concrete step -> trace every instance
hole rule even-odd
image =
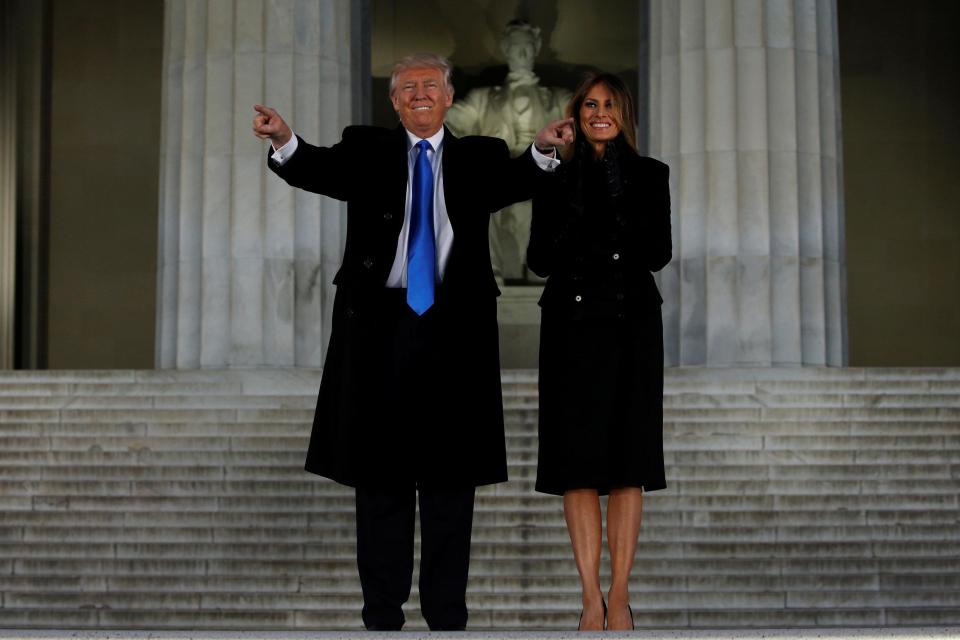
[[[300,479],[266,480],[184,480],[172,479],[150,480],[0,480],[0,495],[7,497],[26,496],[41,497],[128,497],[171,497],[294,496],[342,496],[351,494],[341,487],[328,483],[316,482],[302,473]],[[816,496],[842,497],[853,496],[934,497],[956,497],[959,482],[954,479],[888,480],[875,479],[787,480],[766,479],[760,480],[681,480],[670,494],[673,498],[725,496],[801,497]],[[523,501],[553,502],[549,496],[533,494],[534,473],[532,468],[526,473],[515,476],[512,482],[493,487],[480,497],[494,496],[497,501],[513,498]]]
[[[261,576],[295,576],[304,579],[316,577],[338,577],[351,584],[357,583],[356,562],[354,557],[297,559],[225,558],[195,559],[161,558],[37,558],[1,560],[5,575],[40,576],[95,577],[175,576],[246,577],[256,583]],[[758,576],[774,577],[799,576],[821,581],[826,584],[849,577],[871,580],[878,585],[882,576],[921,575],[926,580],[938,580],[956,574],[955,567],[941,557],[882,558],[862,557],[799,558],[740,558],[718,557],[680,558],[638,557],[632,579],[634,584],[642,585],[648,577],[677,576],[702,576],[721,581],[731,577]],[[526,558],[517,563],[494,562],[488,558],[478,559],[471,564],[471,577],[524,575],[528,579],[532,576],[562,577],[575,585],[577,580],[573,558],[569,556],[552,558]],[[610,575],[607,567],[602,575]]]
[[[129,464],[96,465],[92,464],[54,465],[23,465],[7,465],[2,476],[9,481],[22,480],[74,481],[212,481],[221,480],[244,481],[302,481],[306,478],[303,469],[289,465],[238,465],[227,467],[213,465],[173,466],[158,465],[140,466]],[[822,464],[817,466],[817,476],[821,481],[834,480],[848,480],[866,482],[877,480],[892,482],[903,480],[915,481],[960,479],[960,465],[939,464],[923,465],[870,465],[860,464],[834,465]],[[809,465],[768,465],[764,464],[715,466],[693,464],[687,465],[674,460],[667,475],[668,481],[749,480],[806,480],[810,474]],[[508,465],[509,477],[516,481],[533,479],[536,472],[536,460],[528,460]]]
[[[282,451],[303,455],[308,441],[308,434],[271,433],[269,429],[254,435],[227,432],[220,435],[155,434],[143,432],[140,427],[124,427],[126,433],[97,435],[90,428],[81,434],[59,435],[24,435],[0,436],[5,452],[83,451],[87,452],[144,450],[157,451],[185,451],[209,450],[217,452],[258,451]],[[854,450],[863,452],[882,451],[921,451],[953,453],[960,444],[960,436],[935,434],[895,435],[876,435],[864,433],[845,435],[824,434],[820,435],[752,435],[740,433],[681,431],[666,426],[664,430],[664,450],[670,452],[693,451],[714,452],[718,450],[755,452],[784,450],[805,452]],[[524,454],[536,453],[538,440],[534,434],[509,434],[506,439],[509,455],[516,462],[526,461]]]
[[[91,524],[76,522],[71,525],[16,526],[0,525],[0,541],[26,544],[54,542],[66,545],[89,543],[152,542],[171,543],[206,542],[234,543],[259,542],[306,543],[343,537],[352,540],[352,533],[347,527],[349,516],[300,527],[231,526],[224,524],[213,526],[129,526],[125,524],[104,527],[97,518],[90,518]],[[802,526],[671,526],[644,522],[642,538],[645,544],[653,542],[692,542],[714,544],[725,544],[754,541],[788,543],[804,543],[810,541],[837,542],[915,542],[943,540],[954,534],[955,527],[947,524],[931,525],[840,525],[821,523]],[[563,519],[558,516],[551,523],[523,526],[497,524],[496,518],[477,518],[473,538],[474,543],[498,543],[526,547],[531,539],[544,543],[567,545],[569,538]]]
[[[746,640],[753,639],[800,640],[890,640],[955,640],[957,629],[947,626],[904,629],[872,627],[823,628],[799,628],[677,629],[637,630],[630,634],[631,638],[682,640]],[[392,639],[411,637],[411,631],[374,633],[339,630],[331,632],[317,631],[204,631],[200,630],[180,631],[167,630],[147,631],[129,629],[104,631],[89,629],[65,631],[54,630],[16,630],[0,631],[0,639],[5,640],[252,640],[358,640],[374,637]],[[568,628],[555,631],[499,630],[495,632],[483,631],[417,633],[416,638],[479,640],[554,640],[559,638],[585,637]]]
[[[811,469],[812,474],[823,464],[861,464],[875,465],[879,464],[912,465],[947,464],[953,466],[960,464],[960,459],[956,450],[944,448],[938,449],[895,449],[859,450],[852,448],[840,451],[817,447],[812,449],[795,449],[781,448],[774,450],[733,450],[729,451],[693,450],[665,450],[665,460],[675,465],[682,464],[757,464],[793,466],[804,465]]]
[[[720,394],[682,393],[664,394],[664,407],[672,409],[720,408],[728,409],[737,408],[833,408],[837,409],[852,408],[894,409],[955,408],[960,407],[960,394],[947,392],[907,393],[900,392],[884,394],[873,392],[852,393],[840,392],[795,393],[792,389],[778,392],[766,391],[750,394]]]
[[[88,411],[130,409],[157,409],[163,411],[187,409],[290,409],[312,411],[316,403],[316,395],[241,395],[229,387],[218,386],[213,388],[181,388],[136,392],[130,388],[111,393],[99,388],[86,395],[82,389],[73,389],[60,393],[41,393],[34,389],[19,390],[7,387],[0,396],[0,407],[12,411],[34,411],[65,410]],[[834,392],[803,393],[769,392],[735,394],[667,393],[664,397],[664,407],[672,411],[683,411],[755,409],[859,409],[892,410],[899,409],[932,410],[960,408],[960,383],[957,390],[941,389],[937,392],[884,394],[874,391],[858,393]],[[537,411],[537,394],[504,393],[504,410],[510,412]]]
[[[44,626],[172,628],[358,628],[360,597],[355,565],[352,490],[305,474],[302,469],[320,372],[186,372],[68,372],[0,374],[0,626]],[[638,623],[651,627],[897,624],[950,624],[960,609],[960,370],[727,370],[681,369],[666,372],[664,445],[670,489],[646,497],[644,523],[631,586]],[[579,607],[578,583],[559,498],[536,494],[537,372],[523,371],[503,375],[511,482],[478,490],[471,570],[471,627],[573,629]],[[412,628],[422,628],[415,589],[409,607]],[[609,580],[609,561],[604,551],[601,573]]]
[[[348,562],[355,561],[355,543],[349,539],[339,539],[329,536],[326,540],[310,543],[288,543],[273,541],[260,543],[208,542],[156,543],[151,542],[87,543],[80,545],[66,545],[60,542],[0,542],[0,560],[45,559],[69,558],[79,554],[88,559],[202,560],[207,559],[238,561],[252,557],[267,561],[296,561],[307,560]],[[777,559],[781,558],[812,562],[823,559],[850,558],[943,559],[945,572],[957,571],[956,559],[960,554],[960,542],[922,540],[901,542],[881,541],[821,541],[805,543],[752,542],[748,543],[644,541],[638,548],[636,559],[693,560],[741,559],[750,560]],[[501,543],[475,542],[472,546],[472,563],[498,563],[506,569],[527,561],[554,560],[567,561],[570,554],[569,544],[528,542],[524,545],[508,545]]]
[[[8,379],[4,372],[4,385],[0,388],[0,403],[5,405],[9,398],[39,398],[48,397],[93,399],[99,397],[122,396],[189,395],[225,395],[238,396],[243,393],[243,384],[227,382],[168,382],[157,384],[149,384],[137,382],[121,383],[70,383],[31,381],[18,383],[14,380]]]
[[[728,608],[715,610],[649,611],[634,609],[634,618],[638,629],[719,629],[820,627],[818,628],[941,625],[960,625],[960,613],[954,608],[947,607],[892,608],[782,609],[761,610]],[[120,633],[111,635],[112,640],[130,635],[129,629],[194,629],[253,630],[298,629],[337,630],[337,638],[346,638],[344,631],[360,632],[359,605],[350,609],[329,611],[280,610],[137,610],[87,609],[58,611],[55,616],[65,623],[60,627],[117,629]],[[508,611],[475,610],[471,611],[469,625],[473,630],[535,629],[572,633],[576,629],[578,610],[542,609],[523,609]],[[0,609],[0,625],[7,627],[49,627],[50,613],[43,609],[5,609]],[[407,607],[406,631],[423,632],[426,628],[417,608]],[[859,640],[874,637],[893,637],[904,640],[904,636],[858,635]],[[720,637],[740,638],[749,637],[739,633],[729,636],[708,635],[711,640]],[[659,634],[646,636],[631,633],[631,637],[665,637]],[[486,638],[500,638],[502,631]],[[827,638],[844,636],[797,636]],[[957,636],[943,635],[932,637],[953,638]],[[457,637],[471,638],[468,632]],[[442,633],[429,638],[444,638]],[[926,638],[931,636],[911,636],[915,638]]]
[[[151,496],[113,495],[28,495],[0,496],[0,508],[9,512],[32,511],[71,511],[79,513],[118,510],[130,512],[212,512],[216,511],[248,513],[325,513],[353,510],[353,496],[348,494],[279,496],[248,495],[220,496],[188,494]],[[658,502],[648,501],[647,512],[663,510],[715,513],[731,512],[742,513],[773,511],[802,515],[809,521],[825,509],[847,510],[866,515],[876,511],[925,509],[956,512],[959,507],[956,495],[817,495],[744,495],[732,494],[707,496],[670,494],[662,496]],[[560,513],[559,501],[551,496],[508,494],[505,488],[502,493],[478,495],[475,511],[501,513],[507,510],[524,511],[534,518],[540,513]]]
[[[348,609],[358,610],[362,604],[361,593],[276,593],[245,591],[241,592],[231,591],[176,592],[166,591],[101,592],[97,591],[5,592],[4,607],[20,609],[72,610],[85,608],[119,610],[144,609],[169,610],[204,610],[327,611],[338,612]],[[906,594],[872,591],[817,591],[795,591],[715,592],[711,591],[661,592],[652,591],[643,593],[634,612],[655,611],[685,611],[691,609],[721,609],[732,606],[740,609],[761,610],[782,610],[785,600],[787,609],[827,608],[930,607],[950,608],[960,606],[960,592],[926,591]],[[581,596],[575,589],[568,592],[535,592],[524,590],[484,593],[474,589],[468,599],[468,606],[476,611],[516,612],[552,609],[574,612],[580,608]],[[410,599],[410,607],[417,607],[419,603],[415,592]]]
[[[159,511],[234,511],[246,513],[327,512],[353,509],[353,495],[332,493],[327,495],[220,495],[191,494],[175,495],[26,495],[0,496],[0,505],[11,511],[54,511],[99,512],[117,509],[132,512]],[[750,512],[765,511],[806,512],[808,518],[814,517],[809,514],[827,509],[837,509],[868,513],[873,511],[925,509],[955,511],[959,508],[957,496],[948,494],[848,495],[743,495],[734,493],[718,495],[679,495],[675,492],[661,496],[658,501],[648,500],[647,511],[674,510],[697,512]],[[517,482],[489,494],[477,494],[476,512],[525,511],[534,516],[537,512],[560,513],[560,502],[556,497],[532,494],[532,489],[520,489]]]
[[[80,423],[223,423],[266,422],[311,424],[316,400],[309,398],[288,398],[269,404],[257,398],[247,399],[239,396],[232,401],[227,397],[214,405],[188,406],[187,399],[175,406],[166,406],[158,399],[149,398],[141,399],[115,398],[104,406],[84,408],[76,405],[51,408],[32,408],[33,401],[20,403],[28,406],[10,406],[18,403],[0,403],[0,424],[73,422]],[[756,422],[762,420],[774,422],[823,422],[828,421],[877,422],[956,422],[960,416],[960,406],[847,406],[757,407],[726,407],[664,406],[664,420],[668,422]],[[537,405],[531,402],[529,406],[506,406],[507,423],[535,424]],[[191,404],[201,405],[202,401],[196,398]]]
[[[120,593],[155,592],[215,592],[296,593],[320,595],[328,593],[359,593],[359,583],[353,575],[281,576],[267,576],[255,581],[245,576],[210,576],[181,573],[176,575],[129,576],[125,575],[51,576],[0,576],[0,590],[7,592],[97,592]],[[644,574],[633,577],[630,592],[637,594],[679,592],[763,592],[780,590],[846,592],[910,589],[915,592],[960,592],[960,574],[933,576],[918,574],[896,575],[853,574],[828,576],[814,575],[757,575],[687,576]],[[478,593],[561,593],[567,595],[579,593],[579,582],[571,573],[556,576],[534,575],[491,574],[471,571],[471,590]]]
[[[688,422],[681,420],[674,420],[664,423],[665,430],[674,434],[708,434],[713,433],[757,436],[780,435],[850,436],[866,435],[871,436],[952,435],[956,434],[956,423],[949,421],[929,421],[920,423],[913,421],[852,422],[848,420],[822,421],[808,421],[792,420],[731,423],[702,421],[696,422]],[[523,433],[519,424],[515,435]],[[535,430],[536,425],[524,426],[528,429]]]
[[[0,466],[20,465],[34,466],[49,465],[58,466],[128,464],[165,466],[181,466],[205,464],[218,464],[224,466],[237,466],[267,464],[285,464],[302,471],[305,455],[305,451],[227,451],[223,449],[210,451],[157,451],[140,447],[134,449],[106,451],[97,446],[87,450],[47,451],[10,451],[0,450]]]
[[[99,411],[128,409],[132,410],[153,409],[163,412],[174,410],[193,409],[199,410],[220,409],[229,410],[251,408],[274,410],[292,409],[310,411],[315,408],[317,398],[310,396],[276,395],[246,396],[235,393],[201,393],[184,395],[173,393],[145,395],[127,393],[115,395],[100,394],[87,396],[81,395],[13,395],[9,393],[0,397],[0,406],[8,410],[32,410],[41,411],[54,409],[79,413]]]

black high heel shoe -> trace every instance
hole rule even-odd
[[[631,622],[631,626],[629,630],[631,631],[635,630],[635,625],[632,608],[629,604],[627,606],[630,617]],[[606,619],[606,606],[604,606],[605,619],[604,626],[604,630],[608,630],[607,620]]]
[[[601,601],[603,609],[604,615],[603,625],[602,629],[606,630],[607,622],[607,607],[604,599],[602,597]],[[582,609],[579,618],[577,632],[582,631],[582,623],[583,611]]]

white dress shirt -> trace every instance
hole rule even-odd
[[[436,134],[426,139],[431,148],[427,150],[434,178],[433,221],[437,262],[436,269],[437,282],[442,282],[445,269],[453,243],[453,230],[447,213],[443,185],[443,175],[442,164],[444,129],[441,127]],[[407,288],[407,258],[409,231],[411,220],[412,196],[412,186],[415,163],[420,152],[415,146],[421,139],[407,131],[407,151],[408,177],[406,190],[404,222],[398,238],[398,245],[394,262],[385,284],[389,288]]]
[[[442,164],[444,129],[441,127],[436,134],[426,139],[432,149],[427,150],[434,176],[434,205],[433,209],[435,241],[437,259],[436,272],[438,282],[442,281],[453,243],[453,230],[447,213],[443,187],[443,175]],[[404,220],[398,239],[396,255],[390,272],[385,284],[387,288],[405,288],[407,284],[407,253],[412,201],[412,191],[413,173],[416,159],[419,152],[415,145],[422,139],[407,131],[407,147],[408,177],[406,190]],[[279,165],[283,165],[296,151],[298,144],[296,134],[288,142],[279,149],[275,148],[271,158]],[[541,153],[533,145],[532,154],[538,167],[542,170],[552,172],[560,163],[554,151],[551,157]]]

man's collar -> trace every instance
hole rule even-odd
[[[439,149],[445,134],[445,127],[441,125],[441,128],[432,136],[426,139],[435,151]],[[404,129],[407,139],[407,149],[408,151],[422,139],[408,130]]]

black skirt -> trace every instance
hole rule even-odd
[[[559,495],[573,489],[594,488],[602,496],[620,487],[639,487],[646,491],[665,489],[662,430],[663,402],[663,344],[660,308],[648,306],[623,315],[572,318],[567,314],[544,309],[541,322],[539,391],[540,399],[537,492]]]

